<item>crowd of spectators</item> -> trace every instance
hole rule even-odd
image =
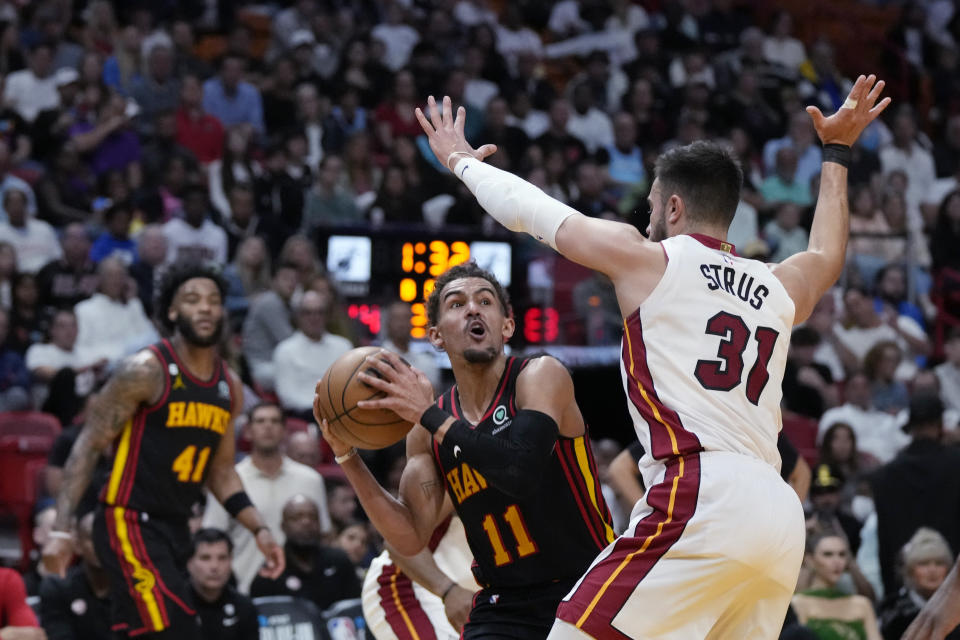
[[[960,437],[960,17],[953,2],[845,3],[885,24],[871,68],[850,68],[818,17],[736,0],[564,0],[553,3],[487,0],[303,0],[267,2],[0,1],[0,411],[43,410],[65,427],[46,472],[46,493],[54,492],[86,403],[120,358],[158,339],[152,284],[167,264],[190,259],[212,260],[224,267],[230,330],[223,352],[246,382],[245,458],[237,464],[248,491],[288,549],[288,573],[272,584],[255,578],[258,560],[249,536],[214,505],[208,505],[194,556],[195,589],[210,603],[224,596],[220,565],[231,557],[240,593],[301,593],[321,606],[358,594],[357,572],[378,552],[379,538],[366,524],[351,492],[324,463],[331,460],[310,426],[313,384],[340,354],[370,339],[347,314],[343,297],[321,263],[323,239],[334,230],[455,225],[488,235],[495,227],[467,191],[436,162],[413,114],[429,93],[465,106],[468,139],[500,147],[488,162],[518,174],[585,214],[646,227],[646,200],[657,155],[674,146],[708,138],[729,144],[744,168],[744,189],[728,239],[741,255],[777,262],[805,248],[818,188],[821,151],[804,105],[837,110],[856,74],[874,72],[886,80],[895,105],[860,137],[849,173],[851,226],[848,266],[840,283],[793,336],[784,388],[785,429],[813,471],[808,506],[811,545],[793,632],[817,631],[818,615],[836,610],[865,637],[897,637],[960,547],[957,448]],[[521,253],[530,289],[568,291],[575,328],[562,324],[560,341],[606,346],[620,342],[620,313],[609,281],[598,275],[563,283],[550,252],[527,242]],[[368,299],[382,308],[384,331],[374,338],[425,370],[438,389],[443,379],[434,359],[409,338],[410,304]],[[78,522],[79,567],[70,579],[103,599],[95,559],[84,552],[84,520]],[[395,451],[370,453],[367,459],[387,487],[404,461]],[[46,587],[34,567],[26,574],[29,594],[61,603],[67,584]],[[50,509],[42,499],[36,508],[36,540],[41,544]],[[614,460],[616,444],[605,440],[600,458]],[[605,481],[604,489],[616,503],[621,493]],[[41,604],[44,622],[58,618]]]

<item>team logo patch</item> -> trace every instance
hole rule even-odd
[[[222,379],[218,384],[218,392],[221,398],[226,399],[230,399],[230,390],[228,382]]]
[[[70,607],[71,611],[76,615],[80,616],[86,613],[87,609],[87,604],[85,600],[81,599],[76,599],[71,602]]]
[[[508,418],[507,413],[507,408],[503,405],[499,405],[494,411],[492,417],[494,424],[499,425],[497,426],[504,424]]]

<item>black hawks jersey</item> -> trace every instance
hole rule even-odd
[[[207,381],[198,380],[180,363],[170,341],[164,340],[148,347],[161,362],[165,377],[164,393],[158,402],[150,406],[142,406],[124,428],[117,443],[110,477],[101,494],[101,501],[108,505],[123,507],[161,517],[188,518],[192,505],[202,500],[203,488],[210,462],[229,423],[231,412],[231,389],[225,363],[218,358],[212,378]]]
[[[491,486],[480,472],[459,459],[456,451],[433,442],[435,459],[457,512],[463,523],[474,558],[473,571],[478,583],[486,587],[519,587],[581,577],[600,550],[614,539],[610,514],[603,497],[587,433],[577,438],[559,437],[546,472],[535,494],[520,500]],[[497,437],[508,438],[511,421],[518,411],[514,399],[517,376],[530,360],[510,357],[507,361],[497,392],[481,421],[474,428]],[[437,405],[460,419],[462,415],[457,387],[453,386],[437,400]]]

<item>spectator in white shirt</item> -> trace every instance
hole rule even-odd
[[[15,248],[17,256],[17,270],[21,272],[35,273],[48,263],[62,257],[62,249],[55,231],[49,223],[34,218],[29,215],[27,194],[15,188],[7,188],[2,195],[2,202],[8,218],[7,222],[0,222],[0,241],[8,242]]]
[[[283,452],[282,445],[286,435],[282,409],[274,403],[260,403],[250,409],[244,430],[251,442],[251,454],[235,466],[247,493],[281,546],[284,542],[284,534],[281,525],[283,505],[296,494],[306,495],[318,504],[322,532],[331,531],[324,480],[318,472],[307,466],[292,460]],[[253,535],[229,515],[217,500],[208,500],[203,519],[203,527],[213,527],[226,531],[234,545],[233,568],[237,578],[239,591],[248,594],[250,585],[262,565],[263,559]]]
[[[506,3],[501,24],[496,27],[497,42],[496,46],[499,53],[506,58],[512,69],[515,64],[517,55],[523,52],[530,52],[538,57],[542,57],[543,51],[543,44],[538,34],[528,27],[524,26],[521,11],[515,3]]]
[[[567,125],[567,131],[580,140],[591,154],[596,152],[598,148],[607,147],[613,144],[614,140],[613,125],[608,115],[596,107],[593,94],[589,85],[585,82],[582,82],[574,88],[571,101],[572,107]]]
[[[7,77],[3,96],[4,102],[30,124],[40,111],[57,107],[60,101],[52,62],[52,49],[48,43],[41,41],[31,47],[27,68],[12,73]]]
[[[164,234],[167,239],[167,263],[187,261],[213,261],[223,265],[227,262],[228,252],[228,242],[225,230],[211,221],[208,216],[207,190],[198,185],[189,187],[183,198],[183,218],[174,218],[164,224]]]
[[[893,124],[893,141],[881,148],[879,153],[882,169],[885,176],[896,170],[903,171],[907,178],[906,200],[909,228],[918,230],[922,228],[921,205],[925,197],[934,187],[936,180],[935,166],[932,154],[918,142],[918,131],[914,113],[910,105],[904,105],[897,111]]]
[[[373,28],[371,32],[371,37],[380,40],[384,45],[386,50],[381,62],[392,71],[396,72],[407,65],[414,46],[419,42],[420,38],[418,31],[404,22],[403,8],[399,2],[393,2],[388,4],[386,11],[386,20]]]
[[[872,405],[870,382],[865,373],[859,372],[849,376],[844,389],[845,401],[843,405],[827,410],[821,418],[818,430],[818,443],[829,428],[835,423],[842,422],[850,425],[856,435],[857,450],[870,454],[883,463],[890,462],[899,450],[909,443],[909,439],[900,428],[900,424],[896,416],[874,409]]]
[[[35,395],[39,396],[36,403],[39,407],[46,394],[47,384],[64,369],[70,369],[75,377],[75,394],[81,398],[86,396],[93,390],[99,375],[105,371],[106,359],[96,358],[83,350],[76,347],[78,328],[76,316],[72,309],[61,309],[54,314],[49,331],[49,343],[33,343],[26,351],[25,361],[35,384]]]
[[[108,257],[98,264],[99,291],[75,306],[78,329],[76,348],[81,349],[95,359],[104,358],[112,365],[128,354],[158,339],[157,331],[146,315],[136,292],[135,282],[128,274],[127,267],[119,257]]]
[[[315,385],[334,361],[352,348],[352,344],[345,338],[326,332],[327,300],[315,291],[309,290],[304,292],[296,308],[296,322],[298,329],[288,338],[279,343],[274,351],[273,360],[277,394],[284,409],[311,418]]]
[[[764,39],[763,54],[767,61],[780,65],[792,71],[796,72],[807,57],[803,43],[792,36],[793,20],[789,11],[779,10],[774,15],[772,22],[772,34]]]
[[[960,412],[960,328],[954,326],[944,346],[946,361],[934,368],[937,377],[940,385],[940,395],[947,408]]]
[[[410,333],[412,312],[410,303],[397,300],[386,308],[385,337],[382,346],[406,359],[409,363],[424,373],[433,385],[435,389],[439,389],[440,373],[432,347],[425,343],[420,343],[427,348],[413,350]]]

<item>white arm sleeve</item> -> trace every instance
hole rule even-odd
[[[556,233],[566,218],[577,213],[574,209],[552,198],[532,184],[512,174],[472,158],[462,158],[455,164],[454,173],[472,192],[481,206],[495,219],[511,231],[525,232],[556,250]]]

